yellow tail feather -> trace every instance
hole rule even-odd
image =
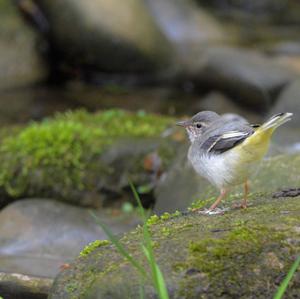
[[[270,119],[263,124],[249,137],[240,145],[242,150],[244,151],[245,160],[260,160],[267,152],[269,148],[270,140],[274,131],[280,126],[291,119],[292,113],[281,113],[271,117]]]

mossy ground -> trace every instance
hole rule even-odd
[[[253,205],[245,210],[230,210],[223,215],[213,216],[205,216],[192,212],[152,223],[150,227],[153,242],[158,263],[165,275],[171,298],[271,298],[293,262],[300,249],[300,232],[299,228],[300,206],[300,197],[272,199],[268,196],[260,195],[252,198]],[[76,261],[71,268],[58,275],[50,299],[63,298],[108,298],[108,294],[113,298],[128,298],[138,298],[138,294],[140,278],[136,272],[117,252],[112,246],[96,249],[82,259]],[[121,240],[132,255],[147,267],[141,248],[142,230],[138,228],[131,233],[125,235]],[[286,298],[294,298],[300,291],[300,277],[296,275],[288,290]],[[64,287],[71,282],[77,282],[76,291],[67,292]],[[150,284],[146,284],[146,298],[152,298],[154,291]]]
[[[113,143],[124,138],[150,138],[159,137],[165,129],[173,123],[173,119],[156,115],[147,114],[143,112],[131,113],[120,110],[108,110],[95,114],[91,114],[84,111],[80,111],[65,113],[39,123],[33,123],[9,136],[3,137],[0,146],[0,187],[4,193],[13,198],[28,196],[53,196],[71,201],[73,196],[87,190],[94,191],[97,187],[97,181],[103,175],[107,174],[111,175],[113,170],[100,161],[101,154]],[[168,156],[168,150],[161,154]],[[142,161],[138,167],[142,168]]]

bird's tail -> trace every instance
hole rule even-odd
[[[269,147],[270,139],[275,129],[291,119],[292,113],[281,113],[271,117],[271,118],[255,130],[254,134],[250,136],[241,144],[241,148],[246,152],[246,158],[250,160],[254,157],[258,160],[262,158],[266,153]]]
[[[270,119],[260,126],[259,130],[266,131],[270,131],[272,132],[278,127],[290,120],[291,120],[292,113],[287,112],[285,113],[280,113],[273,116]]]

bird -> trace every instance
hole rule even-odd
[[[181,126],[185,128],[190,141],[190,145],[187,157],[197,174],[205,178],[221,192],[216,200],[205,213],[212,214],[216,211],[218,205],[226,196],[232,187],[243,184],[244,188],[243,202],[238,206],[246,209],[249,190],[249,179],[256,171],[259,164],[267,152],[269,148],[270,141],[274,131],[280,126],[290,120],[293,114],[288,112],[274,115],[261,125],[251,124],[244,118],[236,114],[228,114],[220,115],[212,111],[201,111],[188,120],[178,122],[177,125]]]

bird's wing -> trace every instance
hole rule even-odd
[[[201,149],[208,153],[220,154],[227,151],[227,150],[231,149],[242,142],[243,141],[249,136],[253,134],[253,131],[228,131],[221,134],[219,134],[213,135],[206,139],[201,145]]]

